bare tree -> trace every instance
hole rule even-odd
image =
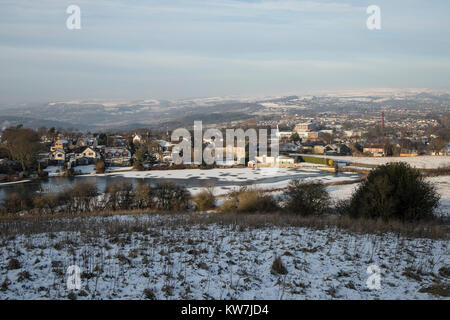
[[[23,171],[26,171],[34,166],[37,162],[37,156],[38,152],[42,150],[42,145],[40,142],[38,134],[34,130],[30,129],[20,128],[9,128],[4,131],[3,138],[5,146],[12,158],[14,160],[20,163]]]

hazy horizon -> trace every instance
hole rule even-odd
[[[449,1],[365,1],[347,0],[338,2],[326,0],[296,1],[292,0],[242,1],[233,0],[211,1],[187,0],[163,1],[159,0],[111,1],[67,1],[45,0],[38,3],[21,0],[6,0],[1,3],[0,21],[0,105],[7,106],[54,101],[101,99],[105,100],[176,99],[223,96],[268,96],[303,93],[312,91],[361,90],[376,88],[415,88],[450,89],[450,24],[447,17],[450,7]],[[366,8],[373,3],[381,8],[382,30],[368,30]],[[71,3],[81,7],[81,30],[66,29],[67,8]]]

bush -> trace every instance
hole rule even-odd
[[[237,210],[240,212],[254,213],[255,212],[273,212],[279,210],[278,206],[276,202],[271,195],[263,193],[262,191],[256,190],[252,190],[240,194],[239,199]]]
[[[194,196],[193,195],[192,201],[193,201],[195,205],[197,210],[204,211],[210,210],[215,208],[215,204],[216,200],[212,190],[205,189],[198,194]]]
[[[60,204],[64,206],[64,210],[69,213],[83,213],[95,211],[98,207],[97,199],[98,193],[97,188],[95,184],[87,183],[77,183],[70,187],[66,188],[61,192],[57,196],[49,194],[45,197],[46,204],[51,212]]]
[[[287,201],[285,208],[290,212],[305,216],[321,215],[327,211],[330,207],[330,198],[324,186],[321,182],[303,182],[299,180],[292,180],[288,186],[287,190],[283,193]]]
[[[185,186],[181,186],[177,185],[172,182],[164,182],[157,184],[154,190],[156,205],[158,209],[171,211],[174,210],[184,210],[188,208],[188,204],[190,195]]]
[[[18,213],[22,211],[26,211],[34,206],[33,205],[32,199],[30,195],[26,193],[22,193],[14,192],[9,194],[8,194],[6,198],[3,202],[3,208],[9,213]]]
[[[147,288],[145,289],[144,289],[143,293],[145,298],[151,300],[156,300],[156,296],[154,292],[152,292],[154,291],[148,288]]]
[[[73,186],[71,194],[72,198],[76,204],[75,211],[78,212],[88,212],[96,210],[96,199],[98,195],[97,185],[90,183],[78,183]]]
[[[73,177],[75,174],[75,172],[73,168],[71,166],[70,168],[66,168],[64,172],[64,176],[67,177]]]
[[[135,197],[135,204],[138,209],[150,208],[154,206],[153,195],[153,191],[149,184],[139,184],[136,186]]]
[[[44,212],[46,208],[46,203],[45,196],[37,195],[33,197],[33,204],[34,208],[39,214],[44,213]]]
[[[272,274],[277,275],[277,274],[286,275],[288,272],[279,256],[276,256],[272,264],[271,271]]]
[[[15,258],[10,258],[10,259],[7,266],[7,270],[13,270],[20,269],[21,267],[21,265],[19,261]]]
[[[61,203],[61,197],[57,194],[50,193],[45,196],[46,203],[49,213],[53,214],[54,213],[55,213],[58,207]]]
[[[118,210],[122,210],[131,209],[134,201],[133,200],[134,194],[132,184],[128,182],[121,183],[113,184],[107,186],[106,191],[106,195],[107,203],[106,207],[114,211]]]
[[[105,173],[105,164],[103,160],[97,159],[96,160],[95,165],[95,169],[97,174],[101,174]]]
[[[38,173],[38,177],[41,178],[46,178],[50,175],[49,174],[48,172],[43,170],[39,170]]]
[[[425,181],[423,177],[418,170],[411,168],[407,163],[400,162],[386,164],[372,171],[352,196],[345,210],[351,217],[380,218],[384,220],[395,219],[411,221],[433,217],[433,212],[437,208],[439,201],[439,196],[433,186]]]
[[[35,211],[39,214],[43,214],[50,213],[52,214],[55,213],[56,209],[60,204],[60,198],[58,194],[50,193],[49,194],[43,195],[36,195],[32,198]]]
[[[228,198],[221,207],[221,211],[228,212],[255,213],[263,213],[274,212],[279,210],[277,203],[270,194],[266,194],[260,190],[251,190],[246,187],[242,187],[240,190],[231,192],[228,194]]]

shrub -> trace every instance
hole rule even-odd
[[[73,300],[77,300],[77,296],[76,293],[75,293],[72,291],[70,291],[67,296],[68,299]]]
[[[8,288],[11,283],[11,282],[8,278],[7,276],[2,283],[0,289],[0,290],[4,292],[8,290]]]
[[[275,275],[278,274],[284,275],[288,273],[287,269],[285,267],[282,262],[281,258],[278,256],[276,256],[273,261],[271,269],[271,273]]]
[[[105,173],[105,165],[104,161],[100,159],[96,159],[95,165],[95,169],[97,174],[101,174]]]
[[[153,207],[154,206],[153,195],[153,191],[149,184],[139,184],[136,186],[135,197],[135,204],[138,209],[149,208]]]
[[[112,184],[107,186],[106,191],[107,207],[113,211],[118,210],[130,209],[133,203],[133,188],[131,183],[127,182]]]
[[[424,287],[419,290],[419,292],[423,293],[427,293],[443,297],[450,297],[450,285],[446,283],[436,281],[428,287]]]
[[[253,190],[243,187],[239,190],[230,192],[227,199],[221,207],[221,211],[228,212],[233,212],[233,211],[245,213],[266,213],[280,210],[276,202],[271,195],[267,194],[260,190]]]
[[[278,206],[276,202],[270,194],[266,194],[259,190],[251,190],[241,193],[239,196],[239,200],[238,204],[237,209],[240,212],[254,213],[255,212],[273,212],[279,210]]]
[[[327,211],[330,207],[330,198],[324,186],[321,182],[303,182],[299,180],[292,180],[284,193],[287,201],[285,208],[290,212],[305,216],[321,215]]]
[[[57,208],[60,204],[60,198],[61,198],[58,194],[50,193],[45,196],[46,205],[48,209],[48,212],[52,214],[55,213]]]
[[[144,288],[143,294],[144,292],[144,297],[147,299],[152,300],[156,300],[156,296],[152,289],[146,288],[145,290]]]
[[[45,196],[39,195],[37,195],[33,197],[33,205],[38,214],[44,213],[45,210],[47,205],[46,206],[46,201]]]
[[[183,210],[188,208],[188,204],[190,196],[188,191],[185,186],[181,186],[177,185],[172,182],[161,182],[163,183],[158,183],[154,190],[156,206],[159,209],[171,211],[172,210]]]
[[[64,172],[64,176],[67,177],[73,177],[75,174],[75,172],[73,168],[71,166],[70,168],[66,168]]]
[[[133,169],[137,171],[145,171],[145,167],[142,164],[138,163],[134,163],[133,165]]]
[[[49,174],[48,172],[43,170],[39,170],[38,173],[38,177],[41,178],[46,178],[50,175]]]
[[[87,183],[77,183],[70,188],[66,188],[63,192],[60,193],[60,198],[65,205],[66,211],[70,213],[77,213],[90,212],[96,209],[96,198],[98,194],[97,188],[95,184]]]
[[[193,197],[192,200],[193,201],[195,205],[197,210],[204,211],[209,210],[215,208],[215,204],[216,200],[212,190],[205,189]]]
[[[22,193],[15,192],[8,194],[6,198],[3,202],[3,206],[9,214],[10,213],[18,213],[22,211],[26,211],[34,206],[33,205],[33,204],[31,196],[27,193]]]
[[[98,191],[96,185],[92,183],[78,183],[73,186],[72,193],[72,197],[75,198],[78,203],[78,212],[86,212],[93,211],[96,207],[95,201],[98,195]]]
[[[229,198],[225,201],[223,202],[219,209],[223,212],[236,212],[237,210],[237,202]]]
[[[20,282],[24,280],[30,280],[31,276],[29,272],[26,270],[25,270],[18,273],[18,281]]]
[[[11,270],[20,269],[21,267],[21,265],[19,261],[15,258],[10,258],[10,259],[7,266],[7,270]]]
[[[146,148],[139,148],[135,153],[135,157],[133,167],[135,169],[141,171],[145,169],[144,164],[146,161],[148,154]]]
[[[423,177],[418,170],[411,168],[406,162],[384,164],[371,172],[366,179],[355,192],[348,203],[346,210],[351,217],[382,218],[383,220],[396,219],[409,221],[433,217],[433,211],[438,206],[439,200],[439,196],[433,186],[425,181]]]

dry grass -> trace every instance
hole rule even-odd
[[[447,167],[441,167],[434,169],[420,169],[421,172],[426,176],[432,177],[437,176],[446,176],[450,175],[450,166],[445,166]]]
[[[8,261],[7,269],[10,270],[20,269],[21,266],[19,261],[15,258],[10,258],[9,263]]]
[[[21,287],[31,281],[36,286],[27,288],[29,293],[42,298],[65,299],[115,299],[122,298],[145,299],[239,299],[243,293],[258,289],[263,295],[266,281],[277,290],[271,298],[279,299],[308,296],[311,289],[325,291],[331,298],[343,298],[341,286],[336,284],[336,279],[359,293],[358,297],[375,297],[362,289],[366,279],[353,279],[353,272],[364,271],[369,261],[383,261],[386,272],[395,276],[389,276],[390,282],[407,281],[414,292],[423,287],[432,294],[445,292],[445,287],[434,286],[435,282],[445,282],[448,267],[445,263],[445,251],[444,244],[422,239],[414,240],[390,236],[385,237],[350,235],[333,227],[338,219],[330,217],[307,218],[283,214],[246,214],[238,213],[222,214],[173,213],[169,214],[141,214],[105,217],[91,216],[49,219],[33,219],[13,220],[0,222],[0,242],[5,248],[3,256],[5,267],[11,258],[17,259],[22,265],[21,270],[12,272],[21,276],[8,279],[3,276],[0,280],[2,294],[9,297],[19,297],[24,292]],[[338,273],[324,272],[323,281],[313,284],[303,281],[305,274],[311,275],[317,271],[312,268],[324,259],[348,266]],[[70,293],[65,286],[66,268],[72,264],[80,265],[83,289]],[[47,268],[50,279],[55,278],[54,283],[43,288],[42,283],[52,283],[42,279],[42,268]],[[402,274],[406,270],[410,270],[422,277],[421,283]],[[298,229],[290,226],[307,226],[326,229],[318,232],[311,229]],[[43,254],[48,247],[53,255]],[[400,297],[413,295],[405,291]],[[406,262],[399,267],[398,261]],[[387,246],[388,250],[379,250]]]
[[[220,212],[229,212],[252,213],[264,213],[275,212],[280,210],[276,201],[271,195],[264,191],[245,187],[244,187],[239,190],[230,192],[227,196],[227,199],[220,208]]]
[[[279,274],[284,275],[288,273],[288,272],[281,259],[279,256],[276,256],[272,264],[271,271],[272,274]]]
[[[439,269],[439,274],[444,277],[449,278],[450,278],[450,267],[443,267]]]
[[[428,293],[432,294],[436,296],[445,297],[450,297],[450,285],[440,282],[436,282],[431,285],[427,287],[425,287],[419,290],[419,292],[424,293]]]
[[[192,200],[195,205],[197,210],[200,211],[205,211],[210,210],[215,208],[215,204],[216,200],[214,195],[212,191],[207,189],[205,189],[200,192],[192,197]]]
[[[439,219],[417,222],[388,221],[367,219],[363,218],[353,219],[346,216],[339,216],[331,215],[318,217],[314,216],[306,217],[278,212],[265,214],[259,213],[248,214],[240,212],[201,214],[173,212],[157,213],[161,217],[169,217],[165,219],[158,219],[159,223],[177,226],[208,225],[212,224],[232,226],[238,230],[265,228],[273,226],[304,227],[317,230],[336,229],[350,233],[382,235],[388,233],[414,238],[426,238],[440,240],[449,240],[450,226],[448,220]],[[69,231],[93,234],[98,234],[100,229],[112,234],[129,233],[139,231],[147,232],[150,222],[146,219],[115,219],[119,215],[136,217],[157,214],[134,210],[135,211],[106,212],[76,216],[70,215],[66,216],[22,217],[9,218],[0,220],[0,234],[6,237],[13,237],[19,234],[30,234]],[[109,217],[112,219],[98,219]]]

